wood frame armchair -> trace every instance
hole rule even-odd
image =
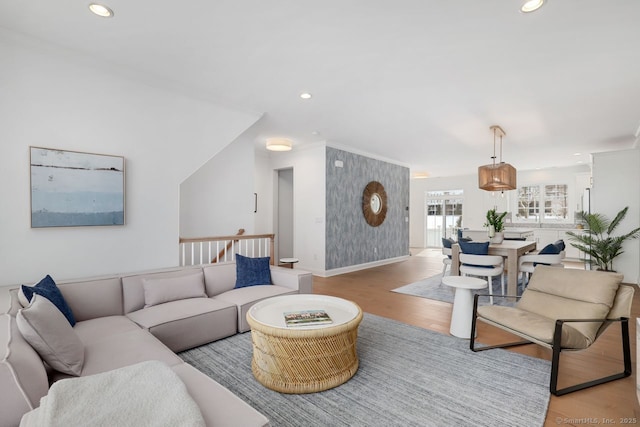
[[[496,306],[478,306],[477,295],[474,302],[470,348],[474,352],[534,343],[552,350],[552,366],[550,380],[550,393],[559,396],[590,387],[630,376],[632,372],[629,333],[629,320],[634,291],[632,286],[621,285],[623,276],[619,274],[575,269],[563,269],[539,265],[535,269],[527,288],[514,307]],[[591,346],[612,323],[620,323],[622,339],[623,371],[615,374],[560,389],[557,388],[561,352],[584,350]],[[496,345],[477,346],[475,335],[478,320],[502,329],[525,340]]]

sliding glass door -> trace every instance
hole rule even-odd
[[[462,227],[463,190],[446,190],[444,191],[431,191],[426,193],[425,225],[425,241],[427,247],[442,247],[441,238],[454,236],[458,227]]]

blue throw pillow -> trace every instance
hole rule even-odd
[[[453,244],[456,242],[449,238],[442,238],[442,243],[444,248],[446,248],[451,249],[452,245]],[[451,255],[448,255],[448,258],[451,258]]]
[[[558,254],[562,251],[559,247],[552,243],[547,245],[538,253],[539,255],[548,254]]]
[[[564,251],[566,247],[565,242],[561,239],[554,242],[554,245],[558,247],[561,250],[559,251]]]
[[[270,258],[266,257],[254,258],[246,257],[236,254],[236,281],[235,288],[239,288],[258,285],[271,285],[270,264]]]
[[[545,246],[538,254],[539,255],[552,254],[559,254],[562,250],[556,243],[552,243]],[[551,265],[547,263],[534,262],[534,267],[541,264],[542,265]],[[564,245],[564,242],[561,243]]]
[[[47,276],[34,286],[21,285],[21,290],[28,302],[29,300],[30,303],[34,293],[42,296],[46,298],[54,304],[66,318],[69,322],[71,326],[74,326],[76,322],[72,312],[54,281],[48,274]]]
[[[466,254],[481,255],[488,255],[488,250],[490,242],[480,242],[460,241],[459,243],[461,251]]]

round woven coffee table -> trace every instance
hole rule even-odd
[[[257,303],[247,312],[247,320],[250,326],[253,346],[252,371],[256,379],[266,387],[283,393],[312,393],[329,389],[344,383],[356,373],[359,363],[356,350],[357,330],[362,318],[362,310],[355,303],[336,297],[307,294],[298,294],[270,298]],[[331,323],[290,326],[286,326],[284,313],[312,311],[315,310],[325,311],[331,319]]]

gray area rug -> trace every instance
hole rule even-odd
[[[442,283],[442,273],[437,275],[423,279],[417,282],[412,283],[392,290],[394,292],[406,294],[451,303],[453,303],[455,293],[455,289]],[[498,298],[494,297],[494,305],[498,305],[511,306],[515,305],[515,299],[511,298]],[[495,295],[502,295],[500,280],[498,277],[494,277],[492,283],[492,293]],[[479,300],[479,305],[490,305],[489,297],[481,297]],[[480,290],[472,290],[473,294],[487,295],[489,292],[487,288]],[[522,282],[518,282],[517,295],[521,295],[523,291],[522,286]],[[505,292],[507,285],[505,276]],[[486,280],[486,277],[482,279]]]
[[[269,418],[273,427],[297,426],[439,426],[543,426],[549,402],[548,384],[550,372],[550,362],[498,349],[475,353],[469,350],[469,341],[455,338],[366,313],[360,326],[357,346],[360,363],[359,369],[354,377],[341,386],[320,393],[293,395],[276,392],[266,388],[256,381],[251,372],[252,343],[250,333],[241,334],[180,353],[180,357],[224,386]]]

